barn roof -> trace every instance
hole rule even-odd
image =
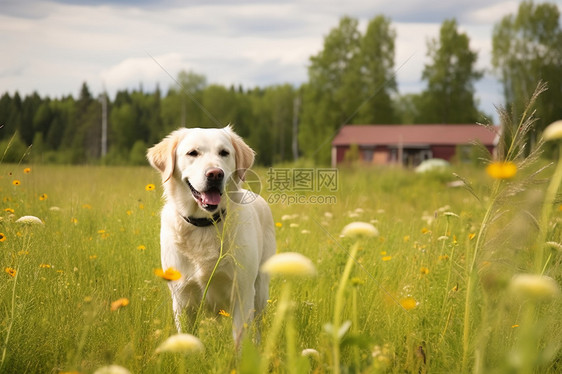
[[[492,146],[497,144],[497,133],[482,125],[463,124],[461,125],[347,125],[342,127],[332,142],[332,146],[338,146],[355,144],[359,146],[374,145],[455,145],[468,144],[475,141],[479,142],[486,146]]]

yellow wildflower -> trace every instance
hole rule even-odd
[[[414,298],[412,297],[407,297],[400,300],[400,304],[404,309],[409,310],[416,308],[417,304],[418,304]]]
[[[382,261],[389,261],[393,258],[392,257],[388,255],[383,257],[382,256]]]
[[[25,174],[29,174],[31,172],[31,168],[28,167],[23,170],[23,171]]]
[[[282,223],[281,222],[277,222],[276,221],[275,226],[279,228],[282,227]]]
[[[515,328],[519,327],[519,324],[515,324],[510,327]]]
[[[13,213],[16,211],[14,209],[10,208],[5,208],[5,210],[4,208],[5,212],[14,214]]]
[[[121,298],[112,302],[110,307],[111,311],[116,311],[122,307],[129,305],[129,299],[125,298]]]
[[[6,237],[4,233],[0,233],[0,242],[4,242],[6,239]]]
[[[427,275],[429,273],[429,269],[426,267],[421,267],[420,271],[422,275]]]
[[[48,196],[48,195],[44,193],[39,196],[39,200],[42,201],[47,200]]]
[[[6,273],[12,277],[15,277],[17,272],[16,269],[10,267],[6,267],[5,270]]]
[[[154,272],[157,276],[166,280],[171,281],[179,280],[181,277],[181,273],[173,267],[170,267],[165,270],[161,269],[155,269]]]
[[[13,180],[12,183],[14,186],[19,186],[21,183],[21,181],[20,181],[16,179],[17,180]]]
[[[486,171],[489,176],[495,179],[509,179],[515,176],[517,172],[517,166],[513,162],[509,161],[497,161],[491,163],[486,167]]]
[[[142,245],[138,245],[137,248],[137,250],[142,251],[146,250],[146,246]]]
[[[230,313],[229,313],[223,309],[220,309],[218,313],[220,315],[226,317],[230,317]]]
[[[148,191],[154,191],[156,188],[157,187],[153,184],[148,184],[145,186],[145,190]]]
[[[470,241],[471,240],[475,238],[474,237],[477,235],[474,233],[469,233],[468,237]]]
[[[42,268],[51,268],[51,265],[49,264],[40,264],[39,267]]]

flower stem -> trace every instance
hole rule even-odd
[[[334,312],[334,317],[332,326],[333,350],[333,374],[340,374],[340,335],[341,317],[343,309],[344,295],[345,288],[355,260],[355,257],[359,247],[359,242],[356,242],[352,247],[345,267],[336,292]]]
[[[260,367],[260,373],[269,373],[269,361],[277,342],[278,335],[279,335],[287,312],[290,304],[290,291],[291,287],[289,282],[286,282],[283,286],[281,292],[280,301],[273,319],[273,323],[267,337],[266,344],[263,357],[262,356]]]
[[[540,226],[539,236],[537,239],[537,250],[535,258],[535,269],[537,273],[542,274],[547,265],[543,263],[544,251],[544,247],[547,237],[549,225],[549,220],[551,215],[555,199],[562,180],[562,143],[559,143],[558,154],[558,162],[555,170],[551,178],[548,188],[547,188],[543,205]]]
[[[17,279],[20,271],[17,271],[14,278],[14,283],[12,292],[11,305],[11,309],[10,322],[8,326],[5,338],[3,352],[2,350],[2,355],[0,361],[0,370],[2,369],[5,359],[7,351],[11,330],[14,322],[15,310],[15,305],[16,291]]]

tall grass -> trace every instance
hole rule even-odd
[[[0,241],[0,351],[0,373],[25,373],[92,372],[103,365],[118,364],[135,373],[207,372],[211,373],[258,372],[264,351],[273,352],[268,359],[269,372],[332,372],[337,361],[342,372],[456,372],[477,370],[481,372],[517,372],[523,370],[520,362],[525,352],[523,328],[533,326],[538,332],[531,370],[543,373],[559,372],[562,358],[559,348],[562,341],[560,298],[537,304],[531,317],[523,312],[528,302],[516,300],[508,291],[511,275],[534,270],[533,241],[540,225],[548,225],[547,241],[560,243],[562,211],[556,205],[547,224],[529,218],[540,210],[546,185],[538,182],[528,183],[502,200],[509,209],[488,222],[475,262],[472,256],[494,182],[481,168],[458,166],[454,171],[468,179],[480,202],[464,189],[447,187],[452,174],[419,176],[408,170],[382,169],[340,170],[335,204],[272,204],[279,252],[301,252],[316,264],[318,276],[291,282],[290,301],[282,315],[290,317],[289,328],[276,328],[277,342],[269,342],[285,280],[277,277],[271,283],[269,306],[263,322],[260,343],[251,342],[251,328],[240,352],[235,352],[229,316],[205,314],[193,333],[205,344],[205,357],[154,352],[160,343],[175,332],[168,286],[152,272],[159,267],[159,211],[162,204],[157,174],[148,168],[33,166],[28,174],[23,165],[0,165]],[[339,358],[333,360],[333,335],[325,326],[334,321],[336,298],[352,244],[339,238],[342,227],[355,220],[374,223],[381,235],[360,242],[347,285],[340,291],[339,322],[351,321],[352,325],[340,339]],[[561,283],[560,250],[552,246],[544,273]],[[469,346],[464,346],[467,291],[470,283]],[[45,225],[25,225],[14,221],[25,214],[40,217]],[[303,349],[316,349],[319,358],[295,358]],[[516,182],[539,169],[536,165],[516,176]],[[548,179],[551,167],[537,174],[533,180]],[[112,303],[122,298],[130,301],[112,309]],[[466,268],[474,262],[473,280]],[[152,192],[145,189],[149,183],[157,186]],[[261,169],[262,182],[267,179],[266,171]],[[16,270],[13,277],[5,268]]]

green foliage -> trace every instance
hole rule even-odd
[[[21,139],[17,132],[9,139],[5,139],[0,142],[0,165],[2,162],[7,163],[18,163],[26,160],[27,155],[28,156],[28,148],[25,144]]]
[[[304,156],[322,164],[328,164],[330,156],[330,142],[341,126],[350,123],[395,123],[394,109],[390,99],[392,93],[396,91],[396,83],[394,77],[394,40],[397,34],[390,28],[390,21],[382,16],[376,16],[369,24],[365,36],[358,31],[358,21],[350,17],[342,17],[338,26],[325,37],[323,50],[310,58],[311,63],[308,70],[309,82],[303,86],[303,108],[299,131],[299,141],[303,146]]]
[[[474,82],[481,78],[483,73],[475,69],[475,65],[477,58],[477,53],[470,50],[468,36],[457,31],[458,26],[455,19],[443,21],[440,31],[439,39],[434,39],[428,42],[428,52],[431,62],[425,65],[421,78],[427,82],[427,88],[421,93],[421,108],[418,112],[417,123],[474,123],[481,120],[474,98]]]
[[[301,162],[328,166],[331,153],[331,142],[341,126],[348,124],[365,124],[464,123],[487,122],[474,97],[474,83],[482,77],[482,71],[475,68],[477,52],[470,49],[469,35],[461,32],[455,19],[444,20],[437,38],[428,41],[428,61],[421,77],[428,85],[422,93],[398,95],[394,62],[396,33],[389,18],[383,15],[375,15],[367,24],[363,33],[357,19],[345,15],[325,37],[322,50],[309,58],[308,81],[297,88],[288,84],[249,88],[209,84],[206,77],[191,71],[181,71],[167,92],[161,93],[159,86],[152,92],[122,90],[108,100],[108,154],[101,160],[101,131],[102,103],[92,93],[86,83],[82,83],[77,97],[42,98],[35,92],[22,98],[17,91],[12,95],[5,93],[0,97],[0,140],[8,140],[17,131],[25,146],[41,141],[31,154],[33,162],[75,164],[127,164],[140,162],[139,151],[132,148],[141,141],[150,146],[178,127],[214,127],[232,124],[259,154],[258,161],[265,165],[295,161],[294,154],[301,156]],[[555,4],[523,1],[517,14],[504,17],[496,26],[493,33],[493,64],[503,83],[506,103],[513,122],[521,113],[537,82],[546,82],[549,88],[537,101],[536,108],[540,118],[527,139],[527,150],[531,149],[544,126],[562,117],[562,43],[559,7]]]
[[[159,212],[161,208],[161,189],[146,191],[146,184],[159,184],[159,175],[148,167],[98,167],[32,166],[29,173],[24,172],[25,165],[3,165],[0,181],[0,311],[0,344],[1,372],[94,371],[103,365],[118,364],[136,373],[181,373],[192,370],[203,373],[256,372],[261,364],[287,280],[279,277],[271,281],[270,302],[262,324],[261,343],[252,342],[251,328],[239,354],[234,351],[230,318],[206,314],[194,333],[205,344],[205,357],[154,353],[161,341],[176,333],[167,283],[154,275],[153,270],[159,267]],[[332,338],[324,325],[333,322],[335,297],[353,242],[339,237],[342,227],[353,221],[373,221],[381,236],[363,240],[354,258],[347,285],[340,294],[342,324],[357,319],[341,338],[341,372],[462,372],[464,302],[468,280],[466,272],[486,207],[461,188],[449,188],[439,179],[397,169],[340,170],[335,204],[272,204],[279,252],[298,251],[313,260],[318,276],[291,282],[290,302],[277,337],[272,346],[268,369],[273,373],[288,372],[289,362],[305,348],[314,348],[320,355],[306,358],[312,371],[332,372]],[[500,201],[494,203],[494,218],[486,227],[486,238],[475,262],[479,281],[471,291],[473,308],[467,372],[477,367],[482,372],[516,372],[519,365],[513,354],[536,352],[535,372],[556,373],[557,346],[562,345],[562,327],[558,317],[562,301],[558,298],[540,304],[531,320],[519,313],[528,303],[514,299],[506,287],[512,275],[532,268],[533,249],[525,245],[532,241],[528,219],[540,203],[527,198],[541,192],[544,186],[535,182],[513,196],[509,187],[525,181],[526,175],[518,175],[516,179],[502,185],[508,188]],[[453,170],[470,180],[472,188],[485,203],[495,182],[485,175],[484,168],[460,165]],[[560,253],[553,249],[544,273],[558,280],[562,277]],[[535,347],[525,348],[522,332],[525,322],[536,328]],[[45,225],[23,225],[14,220],[30,213],[42,219]],[[547,241],[560,241],[560,226],[549,225]],[[125,297],[130,303],[111,311],[111,303]],[[298,372],[310,372],[299,357],[293,363]],[[553,212],[552,224],[561,218],[561,211]],[[16,270],[17,277],[7,274],[6,267]],[[266,180],[266,170],[255,170]],[[22,183],[16,187],[11,182],[16,179]],[[269,190],[261,193],[267,199]],[[542,172],[541,179],[551,174]]]
[[[141,140],[137,140],[131,149],[129,156],[129,163],[132,165],[145,165],[147,164],[146,155],[147,146],[145,142]]]
[[[562,49],[562,29],[560,25],[560,11],[557,5],[553,3],[547,3],[535,4],[531,1],[522,1],[519,6],[517,14],[505,16],[494,28],[493,35],[492,63],[500,77],[503,84],[505,99],[513,121],[522,116],[527,103],[532,95],[537,82],[542,81],[547,83],[549,89],[541,95],[537,103],[537,110],[541,115],[535,130],[539,133],[550,123],[562,118]],[[527,141],[532,143],[537,134],[533,134]]]

